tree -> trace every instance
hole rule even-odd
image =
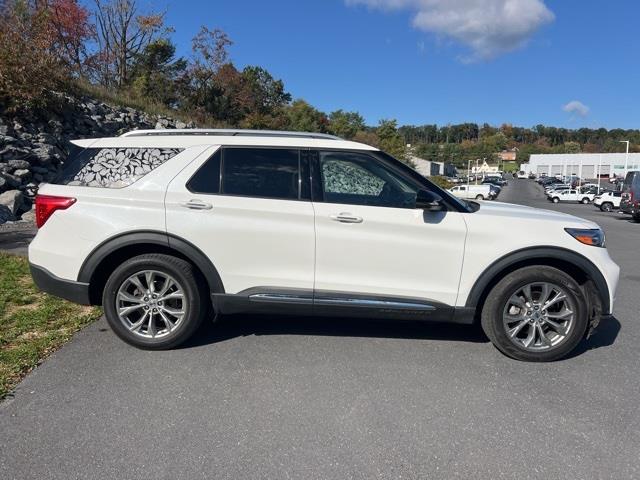
[[[136,55],[131,71],[131,77],[134,92],[139,96],[152,99],[157,102],[170,106],[175,105],[178,101],[176,82],[179,76],[186,70],[187,64],[183,58],[175,59],[175,46],[167,39],[163,38],[148,44],[140,54]]]
[[[68,68],[77,76],[84,77],[91,57],[87,46],[89,41],[95,38],[96,32],[95,27],[90,21],[90,12],[76,0],[51,0],[49,4],[49,18],[54,34],[54,48]]]
[[[320,112],[305,101],[299,98],[298,100],[294,101],[287,111],[289,122],[288,128],[295,131],[318,132],[325,132],[328,121],[324,113]]]
[[[98,58],[100,65],[98,73],[100,81],[104,86],[121,88],[129,82],[130,66],[135,59],[150,43],[169,32],[164,25],[164,14],[152,12],[146,15],[139,13],[136,0],[94,0],[96,8],[97,37],[99,48]]]
[[[346,112],[340,109],[333,112],[329,115],[329,124],[328,129],[330,133],[346,139],[351,139],[355,136],[357,132],[365,129],[365,125],[364,118],[357,112]]]
[[[246,66],[242,72],[242,79],[244,91],[250,100],[250,104],[247,113],[269,114],[273,113],[275,109],[279,108],[291,101],[291,95],[285,91],[283,80],[276,80],[268,71],[261,67],[257,66]]]
[[[6,4],[0,11],[0,106],[0,110],[25,110],[35,107],[44,107],[55,98],[55,92],[67,90],[69,77],[60,56],[54,47],[55,43],[54,32],[51,24],[49,12],[46,6],[24,0],[18,0],[10,4]]]
[[[193,109],[201,114],[212,114],[216,119],[220,117],[219,112],[228,111],[229,107],[232,102],[231,96],[222,97],[227,85],[239,91],[241,82],[237,69],[228,63],[228,53],[227,48],[233,43],[225,32],[219,29],[210,29],[205,26],[201,26],[200,30],[192,40],[192,50],[194,57],[183,80],[183,94],[188,108]]]
[[[394,119],[390,120],[381,120],[377,128],[376,133],[380,140],[380,148],[394,157],[408,164],[408,161],[406,151],[406,144],[404,139],[397,129],[397,121]]]

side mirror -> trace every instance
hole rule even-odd
[[[415,208],[422,209],[428,211],[440,211],[444,209],[444,205],[441,197],[433,192],[425,190],[419,190],[416,195]]]

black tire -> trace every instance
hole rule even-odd
[[[169,255],[159,254],[146,254],[131,258],[116,268],[110,276],[106,283],[103,294],[103,309],[107,320],[114,333],[126,342],[139,348],[157,350],[174,348],[185,342],[195,332],[202,322],[209,309],[208,305],[206,283],[199,273],[189,262]],[[181,321],[174,329],[164,336],[159,338],[145,338],[132,332],[123,324],[117,312],[116,300],[119,288],[128,278],[137,273],[146,270],[152,270],[169,275],[179,284],[184,294],[182,302],[186,309],[185,313]]]
[[[581,202],[583,204],[588,204],[590,203],[590,199],[588,197],[584,197]]]
[[[611,212],[613,209],[613,204],[610,202],[605,202],[601,204],[600,209],[601,211],[606,212]]]
[[[634,221],[640,223],[640,215],[638,214],[634,214],[632,217]]]
[[[507,275],[494,286],[486,299],[481,316],[481,324],[485,333],[497,349],[506,355],[517,360],[536,362],[547,362],[561,359],[570,353],[580,342],[584,338],[588,325],[588,313],[587,300],[582,289],[575,280],[560,270],[547,266],[531,266],[519,269]],[[561,343],[549,349],[533,352],[511,341],[505,329],[503,322],[503,313],[509,299],[518,289],[532,282],[545,282],[552,283],[561,287],[567,292],[576,308],[573,327]]]
[[[484,196],[480,194],[476,196],[475,199],[478,200],[484,200]]]
[[[559,197],[553,197],[552,200],[553,203],[559,203]]]

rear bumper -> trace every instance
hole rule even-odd
[[[37,287],[42,291],[78,304],[90,305],[89,284],[85,283],[67,280],[56,276],[44,268],[30,263],[31,275]]]

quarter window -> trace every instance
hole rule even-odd
[[[332,203],[379,206],[402,208],[412,208],[415,204],[417,189],[410,185],[381,162],[371,156],[355,152],[320,152],[319,155],[324,201]]]
[[[220,179],[220,166],[221,150],[217,150],[200,168],[190,180],[187,184],[187,189],[193,193],[210,194],[215,194],[219,193]]]
[[[83,186],[109,188],[122,188],[130,185],[184,150],[177,148],[88,148],[77,151],[68,158],[60,175],[52,183],[62,185]]]
[[[299,165],[299,151],[287,149],[233,148],[224,149],[223,158],[223,173],[222,188],[224,194],[279,199],[298,199],[300,186]]]

